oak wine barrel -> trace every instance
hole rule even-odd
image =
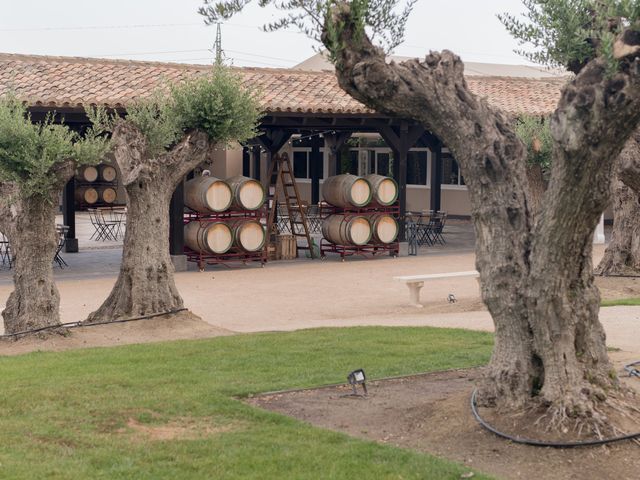
[[[99,199],[99,193],[95,188],[91,187],[80,187],[76,189],[75,195],[76,199],[79,203],[90,205],[96,204]]]
[[[265,229],[259,221],[251,219],[238,218],[230,221],[228,224],[233,232],[234,244],[239,250],[247,252],[256,252],[261,250],[264,246],[266,239]]]
[[[398,223],[394,217],[389,214],[375,214],[369,217],[372,230],[372,236],[375,242],[384,244],[388,244],[395,241],[399,233]]]
[[[98,180],[99,175],[98,170],[95,166],[86,166],[80,168],[78,172],[78,179],[81,181],[88,182],[92,183]]]
[[[322,189],[322,195],[325,201],[332,205],[343,208],[358,207],[363,207],[369,204],[372,198],[372,188],[368,181],[364,178],[349,174],[343,174],[330,177],[323,182]]]
[[[191,209],[201,213],[217,213],[225,211],[231,206],[233,198],[233,194],[230,186],[224,181],[214,177],[208,176],[201,176],[188,180],[185,184],[185,204]]]
[[[103,164],[99,167],[99,171],[100,179],[105,182],[114,182],[117,177],[117,171],[115,167],[108,165]]]
[[[242,176],[237,176],[227,179],[226,181],[230,186],[233,193],[233,207],[244,210],[256,210],[262,207],[266,198],[264,189],[261,183],[257,180]]]
[[[374,174],[369,174],[363,178],[371,184],[372,190],[373,201],[382,206],[389,206],[394,204],[398,197],[398,186],[394,179],[390,177]]]
[[[232,230],[226,223],[222,222],[201,223],[196,221],[185,224],[184,231],[184,239],[187,246],[194,251],[206,254],[222,254],[227,252],[233,245],[233,234]]]
[[[323,220],[322,227],[322,233],[325,239],[337,245],[350,245],[359,246],[366,245],[371,240],[372,234],[372,229],[368,219],[363,216],[351,216],[339,214],[329,216]]]
[[[112,204],[116,202],[117,196],[117,192],[114,188],[110,187],[103,187],[98,190],[100,199],[107,204]]]

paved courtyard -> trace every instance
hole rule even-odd
[[[350,258],[342,263],[336,255],[323,261],[304,259],[268,263],[264,268],[254,265],[233,268],[211,267],[200,273],[192,264],[189,271],[176,274],[176,282],[188,308],[209,324],[236,332],[250,332],[325,327],[368,325],[396,325],[454,327],[489,330],[493,328],[490,316],[480,301],[478,284],[474,278],[443,279],[427,283],[422,291],[423,310],[408,305],[408,287],[392,280],[392,276],[474,270],[473,235],[469,222],[457,221],[448,227],[447,245],[421,249],[418,256],[399,258],[384,257],[373,260]],[[61,313],[63,322],[80,321],[100,305],[110,292],[119,270],[121,247],[115,242],[104,244],[89,241],[90,223],[78,228],[81,253],[63,255],[70,266],[62,270],[54,268],[61,296]],[[640,307],[613,307],[602,309],[601,316],[606,328],[610,344],[630,354],[640,353],[640,339],[628,333],[636,331],[640,316]],[[0,307],[4,306],[12,287],[11,272],[5,268],[0,271]],[[604,250],[603,246],[595,246],[594,260],[598,261]],[[448,304],[447,297],[452,292],[458,300],[455,304]],[[634,296],[640,296],[639,286]]]

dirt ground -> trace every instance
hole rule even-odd
[[[595,281],[600,291],[602,299],[610,300],[623,298],[638,297],[640,296],[640,278],[612,277],[596,277]]]
[[[369,397],[350,397],[351,387],[343,386],[257,396],[247,400],[251,405],[288,415],[320,427],[340,431],[353,436],[417,450],[459,462],[473,469],[490,474],[502,479],[582,479],[596,479],[637,480],[640,476],[640,457],[637,443],[628,442],[607,446],[573,449],[558,449],[527,446],[506,441],[484,430],[476,421],[470,412],[470,397],[474,382],[482,372],[478,369],[434,373],[403,378],[369,382]]]
[[[61,343],[68,343],[72,348],[128,343],[209,336],[218,331],[247,332],[270,331],[287,331],[305,328],[365,325],[382,325],[445,326],[486,330],[492,330],[492,322],[480,299],[479,287],[475,278],[442,279],[425,283],[421,296],[424,309],[410,306],[407,286],[392,280],[394,276],[474,270],[475,255],[471,252],[439,252],[415,257],[393,258],[387,257],[374,260],[348,259],[345,263],[333,258],[322,261],[301,260],[270,263],[264,268],[254,266],[210,269],[204,272],[190,271],[176,274],[176,282],[187,307],[209,325],[199,324],[190,332],[168,328],[166,332],[148,335],[145,328],[140,328],[138,333],[116,327],[109,333],[74,331],[70,338],[32,345],[32,349],[62,348]],[[115,281],[114,275],[99,276],[90,272],[76,278],[73,269],[80,270],[81,262],[89,262],[85,269],[93,271],[96,267],[91,251],[72,257],[72,266],[58,274],[57,283],[61,296],[61,317],[63,322],[83,321],[108,295]],[[615,307],[602,310],[601,316],[611,345],[640,354],[640,342],[629,334],[640,320],[640,307]],[[640,279],[597,278],[605,299],[640,296]],[[13,288],[10,271],[0,271],[0,310]],[[0,355],[18,352],[17,348],[0,344]],[[603,246],[596,246],[593,257],[596,263],[602,254]],[[447,302],[448,293],[453,293],[458,300],[453,305]]]
[[[91,347],[98,347],[177,340],[206,338],[233,334],[233,332],[217,327],[208,324],[189,312],[182,312],[178,314],[131,322],[91,326],[68,329],[66,335],[52,334],[42,338],[34,337],[25,337],[17,340],[5,339],[0,339],[0,355],[17,355],[34,351],[58,351]]]

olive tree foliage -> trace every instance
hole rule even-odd
[[[599,219],[610,200],[609,183],[614,162],[640,120],[640,25],[635,2],[614,1],[544,0],[527,2],[540,16],[513,22],[513,33],[523,31],[523,41],[531,41],[542,55],[545,51],[563,65],[577,50],[576,76],[566,83],[549,124],[553,144],[549,183],[540,212],[533,214],[526,172],[527,152],[510,118],[468,89],[462,60],[451,51],[431,52],[424,58],[388,63],[384,52],[368,38],[366,20],[372,17],[373,4],[364,0],[327,0],[321,38],[335,65],[338,84],[355,99],[386,115],[414,120],[439,137],[457,158],[468,187],[476,240],[476,267],[480,274],[481,293],[496,327],[493,355],[478,386],[478,401],[484,406],[519,412],[537,410],[546,425],[564,429],[568,421],[596,432],[612,433],[606,411],[613,406],[629,405],[607,353],[604,330],[598,318],[600,299],[593,277],[592,238]],[[579,8],[591,8],[589,20],[578,25],[562,20],[572,12],[584,20]],[[219,19],[216,9],[208,11],[210,22]],[[225,14],[247,3],[232,3]],[[391,21],[401,22],[407,18],[396,16]]]
[[[526,172],[529,183],[530,197],[533,211],[536,212],[540,210],[549,175],[552,155],[553,141],[551,134],[549,123],[549,118],[527,115],[523,115],[516,120],[515,127],[516,134],[526,147],[527,155]]]
[[[90,127],[82,137],[63,123],[56,122],[54,115],[49,115],[41,122],[33,122],[26,105],[15,93],[10,92],[0,98],[0,230],[9,238],[13,260],[15,289],[9,297],[3,313],[5,332],[15,333],[59,324],[59,295],[53,280],[52,264],[57,243],[55,219],[60,191],[73,174],[78,165],[96,163],[104,156],[109,147],[109,142],[100,127]],[[103,123],[106,115],[102,109],[92,109],[88,112],[90,118],[98,124]]]
[[[528,51],[520,52],[526,57],[535,62],[547,65],[562,66],[575,73],[579,73],[588,62],[597,57],[605,58],[610,74],[614,74],[620,66],[616,57],[621,55],[621,49],[625,48],[618,38],[624,29],[637,22],[640,17],[640,0],[609,0],[543,1],[525,0],[526,12],[523,18],[519,19],[507,14],[499,16],[507,28],[524,46],[533,47]],[[640,242],[638,236],[640,221],[638,206],[640,191],[634,190],[633,185],[640,182],[640,171],[638,162],[629,161],[639,152],[638,135],[633,135],[618,162],[611,179],[614,219],[612,236],[603,258],[596,269],[597,273],[603,275],[640,275]],[[640,42],[637,37],[634,43]]]
[[[553,144],[553,140],[549,126],[549,118],[543,117],[542,118],[528,115],[523,115],[518,118],[516,122],[515,129],[516,133],[525,146],[527,151],[527,161],[531,164],[539,165],[545,170],[550,169]]]
[[[615,72],[618,67],[616,48],[620,48],[619,36],[623,30],[637,21],[640,16],[640,3],[636,0],[522,0],[526,10],[521,18],[507,13],[498,16],[510,33],[526,48],[518,52],[533,62],[545,65],[564,67],[576,74],[592,59],[598,57],[604,58],[611,72]]]
[[[43,122],[36,123],[32,121],[26,105],[15,93],[10,92],[0,98],[0,182],[15,184],[19,189],[20,195],[24,197],[44,197],[49,201],[51,192],[59,182],[58,172],[63,164],[78,165],[97,163],[108,149],[109,142],[101,128],[93,126],[87,130],[84,136],[71,130],[63,123],[57,123],[53,114],[47,115]],[[104,123],[107,116],[105,110],[93,108],[87,112],[93,125]]]
[[[358,0],[353,4],[358,3],[363,7],[358,10],[363,16],[362,26],[366,26],[366,32],[372,40],[377,42],[385,52],[390,53],[403,41],[406,23],[417,0]],[[283,16],[275,21],[264,25],[263,29],[268,32],[293,27],[320,43],[326,15],[329,7],[334,3],[330,0],[256,0],[261,7],[271,6],[283,12]],[[239,12],[253,0],[204,0],[204,5],[199,10],[209,24],[214,23],[222,19],[227,19]]]
[[[111,293],[99,309],[90,315],[87,322],[94,323],[175,311],[183,308],[183,301],[175,285],[173,264],[169,255],[169,206],[172,195],[178,185],[189,172],[203,162],[211,159],[214,147],[222,148],[231,142],[244,140],[255,136],[260,109],[257,93],[243,87],[241,78],[223,66],[215,66],[211,72],[171,85],[165,85],[148,98],[140,100],[128,107],[126,118],[117,120],[111,129],[114,155],[122,174],[122,182],[127,192],[127,228],[124,241],[123,258],[118,279]]]

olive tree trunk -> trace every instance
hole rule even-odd
[[[530,208],[534,214],[538,213],[541,209],[543,202],[546,186],[543,169],[540,164],[528,162],[526,168],[527,177],[529,185],[529,190]]]
[[[75,165],[71,161],[58,165],[51,174],[56,176],[57,180],[48,193],[27,196],[22,193],[17,185],[13,184],[0,185],[0,195],[2,199],[0,206],[0,229],[8,238],[11,248],[14,284],[14,290],[9,297],[2,313],[5,333],[12,334],[60,325],[59,309],[60,297],[53,278],[53,262],[58,242],[55,220],[58,209],[58,201],[60,190],[73,174]]]
[[[181,141],[168,152],[154,157],[147,156],[145,137],[132,123],[120,120],[113,133],[114,155],[122,173],[123,184],[127,192],[127,226],[124,240],[122,264],[117,281],[110,294],[100,308],[88,317],[87,323],[107,322],[120,319],[174,311],[183,307],[183,301],[175,285],[173,264],[169,254],[169,208],[172,194],[186,174],[208,158],[210,151],[210,143],[205,133],[197,131],[187,132]]]
[[[484,379],[479,386],[479,400],[485,405],[517,409],[535,403],[567,415],[593,414],[596,402],[606,398],[605,388],[616,388],[617,379],[608,360],[603,329],[598,319],[599,295],[593,283],[591,254],[593,231],[609,200],[609,184],[613,162],[640,118],[640,68],[637,60],[627,60],[624,72],[609,76],[601,60],[593,61],[565,87],[550,127],[556,144],[549,187],[534,224],[526,172],[526,151],[506,117],[468,89],[460,58],[448,51],[428,54],[424,60],[413,59],[399,64],[385,62],[385,56],[357,27],[346,2],[333,7],[322,41],[336,53],[336,72],[340,86],[352,96],[376,110],[392,116],[413,119],[438,136],[458,159],[468,187],[476,240],[476,265],[480,275],[482,297],[492,316],[496,330],[494,351]]]
[[[607,276],[631,275],[636,276],[640,275],[640,133],[636,132],[626,145],[619,158],[617,169],[611,183],[614,215],[612,235],[610,242],[601,261],[596,270],[596,274]]]

